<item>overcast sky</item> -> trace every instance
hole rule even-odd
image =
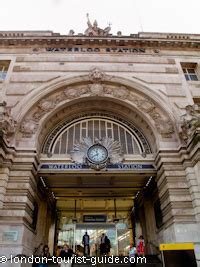
[[[96,19],[100,28],[104,28],[108,26],[108,22],[112,22],[112,33],[115,34],[120,30],[125,35],[142,31],[149,32],[166,32],[189,33],[200,33],[200,0],[6,0],[2,0],[0,7],[0,31],[9,30],[50,30],[63,34],[67,34],[71,28],[77,33],[82,33],[87,27],[86,13],[90,14],[91,23]]]

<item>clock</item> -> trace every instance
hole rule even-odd
[[[87,157],[89,161],[95,164],[99,164],[104,163],[107,161],[108,157],[108,152],[107,150],[103,145],[99,144],[94,144],[96,145],[92,145],[88,150],[87,153]]]

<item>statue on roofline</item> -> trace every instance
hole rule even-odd
[[[89,19],[89,14],[87,13],[86,15],[88,20],[87,21],[88,28],[85,31],[85,35],[88,36],[108,36],[111,29],[111,25],[109,22],[109,26],[104,29],[99,28],[98,25],[97,21],[95,20],[93,24],[93,26]]]

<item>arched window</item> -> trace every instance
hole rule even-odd
[[[90,116],[76,117],[78,118],[69,121],[65,121],[59,125],[57,127],[49,136],[44,147],[43,152],[47,153],[51,152],[51,154],[70,154],[73,149],[75,143],[79,142],[86,137],[90,137],[94,141],[95,139],[110,138],[120,142],[122,149],[123,154],[140,154],[144,152],[151,153],[150,147],[146,139],[142,133],[134,126],[125,120],[114,116],[113,117],[109,117],[105,115],[98,115],[91,114]]]

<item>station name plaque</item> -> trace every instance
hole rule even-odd
[[[45,163],[40,165],[40,170],[88,170],[90,169],[88,165],[84,164],[68,164],[60,163],[62,164],[54,163]],[[121,170],[155,170],[153,164],[142,164],[138,163],[132,164],[134,163],[128,164],[121,163],[117,164],[108,164],[106,167],[106,169],[110,170],[114,169]]]

